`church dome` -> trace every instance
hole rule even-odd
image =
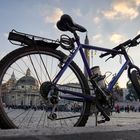
[[[36,86],[37,84],[37,83],[36,79],[31,76],[24,76],[17,81],[17,85],[31,85]]]
[[[32,78],[31,74],[29,67],[26,72],[26,75],[22,77],[17,81],[16,86],[19,90],[20,87],[22,87],[23,89],[29,87],[32,89],[37,89],[38,88],[38,84],[37,80],[33,77]]]

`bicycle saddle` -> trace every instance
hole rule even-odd
[[[73,22],[72,18],[68,15],[67,14],[63,14],[65,15],[62,15],[60,19],[57,23],[57,26],[59,30],[64,31],[69,31],[73,33],[76,31],[82,32],[86,32],[87,31],[84,27]]]

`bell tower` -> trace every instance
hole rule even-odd
[[[87,61],[90,67],[90,50],[89,49],[85,49],[85,54]],[[86,33],[85,42],[83,42],[87,45],[89,45],[89,41],[88,36]],[[85,66],[84,68],[84,74],[87,79],[88,77],[88,76]]]
[[[26,76],[31,76],[31,72],[29,68],[28,68],[26,72]]]

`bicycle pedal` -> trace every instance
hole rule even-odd
[[[104,120],[100,120],[96,122],[99,124],[101,124],[107,122]]]
[[[51,120],[56,120],[57,118],[57,117],[56,113],[52,113],[46,117]]]

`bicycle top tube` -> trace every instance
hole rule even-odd
[[[82,48],[86,49],[90,49],[100,51],[112,53],[119,54],[123,54],[123,52],[118,50],[110,49],[97,46],[94,46],[85,44],[81,44],[82,46]]]

